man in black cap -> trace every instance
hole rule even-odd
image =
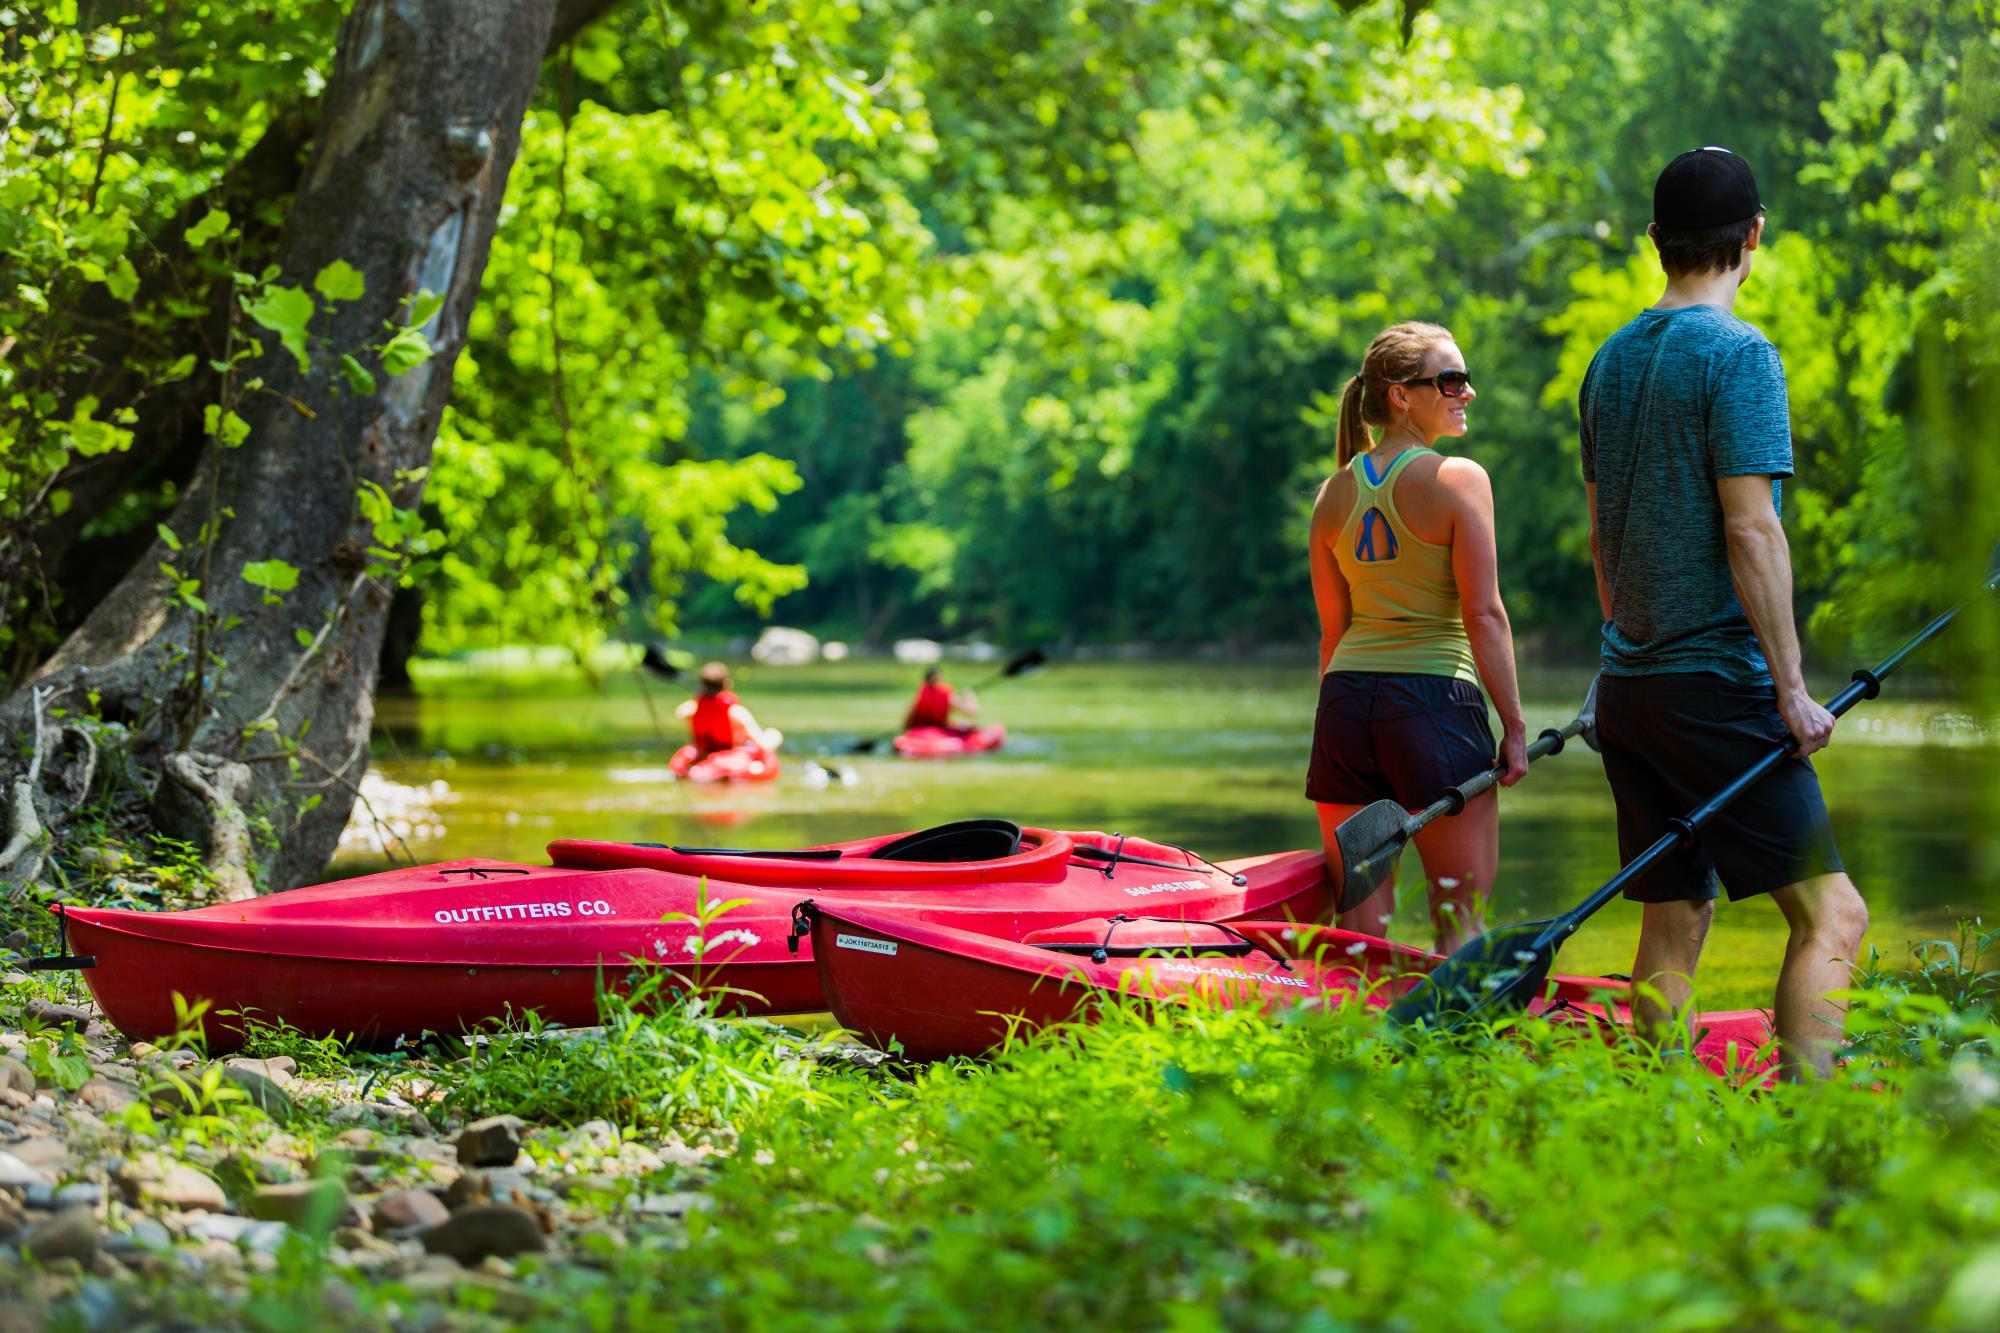
[[[1604,765],[1616,800],[1621,851],[1628,860],[1775,744],[1796,744],[1795,755],[1715,818],[1696,847],[1681,849],[1626,892],[1644,907],[1634,978],[1657,992],[1635,1000],[1635,1018],[1661,1035],[1686,1006],[1720,882],[1733,901],[1769,892],[1783,911],[1791,933],[1776,995],[1775,1020],[1786,1072],[1830,1070],[1844,1007],[1826,996],[1846,985],[1867,924],[1866,908],[1844,870],[1809,755],[1827,745],[1836,722],[1806,691],[1794,618],[1788,545],[1781,523],[1782,479],[1794,474],[1785,379],[1778,352],[1759,331],[1730,313],[1764,234],[1763,208],[1749,164],[1725,149],[1708,147],[1680,154],[1658,175],[1650,230],[1666,279],[1664,294],[1598,349],[1580,391],[1581,452],[1603,625],[1598,723]]]

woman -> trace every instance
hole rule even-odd
[[[1317,803],[1327,860],[1337,884],[1342,874],[1334,831],[1358,808],[1384,798],[1415,810],[1496,762],[1482,684],[1501,720],[1500,784],[1510,786],[1526,772],[1525,733],[1507,615],[1498,590],[1491,486],[1485,470],[1469,459],[1440,457],[1431,447],[1439,437],[1465,434],[1467,406],[1476,399],[1463,358],[1447,329],[1407,322],[1378,333],[1341,397],[1337,442],[1338,471],[1321,487],[1311,521],[1310,571],[1321,628],[1321,685],[1306,794]],[[1498,799],[1489,791],[1456,816],[1437,820],[1414,837],[1427,877],[1437,950],[1448,953],[1483,930],[1483,907],[1498,861]],[[1393,868],[1364,903],[1339,917],[1341,927],[1382,936],[1395,906]]]

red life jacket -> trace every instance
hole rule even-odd
[[[737,728],[729,712],[739,701],[733,692],[725,690],[714,695],[699,695],[694,702],[694,710],[689,720],[692,744],[704,755],[731,748],[738,743]]]
[[[920,727],[949,727],[954,693],[950,686],[940,683],[923,683],[905,719],[905,729]]]

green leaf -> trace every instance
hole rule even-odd
[[[315,311],[314,303],[308,294],[296,288],[287,286],[273,286],[257,299],[246,304],[244,310],[254,322],[278,334],[282,343],[295,357],[301,371],[308,369],[305,340],[307,326]]]
[[[302,648],[310,648],[315,636],[309,631],[303,628],[299,628],[294,631],[295,640]]]
[[[248,437],[251,430],[246,420],[232,410],[224,414],[217,405],[211,405],[205,409],[204,418],[207,431],[218,439],[224,446],[232,448],[240,446]]]
[[[406,322],[412,327],[420,327],[430,322],[443,305],[444,297],[427,289],[421,289],[411,300]]]
[[[314,288],[323,296],[332,301],[342,301],[358,299],[365,293],[365,280],[363,275],[344,260],[336,259],[321,270],[314,279]]]
[[[396,331],[380,349],[384,372],[391,376],[399,376],[423,364],[430,356],[432,350],[427,338],[416,328],[405,328]]]
[[[256,562],[247,562],[242,569],[242,576],[245,582],[272,592],[286,592],[296,587],[301,572],[297,568],[282,560],[270,559]]]
[[[139,278],[129,258],[121,255],[113,268],[104,278],[104,284],[116,299],[129,302],[136,295],[139,285]]]
[[[212,209],[187,231],[186,236],[187,241],[192,248],[200,249],[223,233],[229,225],[230,221],[229,215],[225,211]]]
[[[59,517],[68,511],[72,502],[72,494],[69,490],[59,488],[50,492],[48,499],[49,508],[53,516]]]
[[[184,380],[191,374],[197,363],[197,357],[191,353],[181,357],[173,363],[163,372],[158,382],[164,384]]]
[[[374,376],[351,355],[344,353],[339,356],[339,367],[349,386],[356,394],[369,395],[375,393],[376,383]]]

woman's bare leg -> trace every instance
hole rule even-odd
[[[1499,853],[1499,819],[1496,793],[1489,792],[1472,800],[1460,814],[1436,820],[1413,837],[1425,870],[1437,952],[1450,953],[1485,930],[1484,908],[1494,883]]]
[[[1396,863],[1393,859],[1382,874],[1374,890],[1365,901],[1346,912],[1337,914],[1339,928],[1363,934],[1386,938],[1395,903],[1394,891]],[[1317,804],[1322,834],[1324,853],[1329,875],[1338,898],[1345,874],[1338,849],[1336,832],[1341,823],[1364,807],[1351,804]]]

